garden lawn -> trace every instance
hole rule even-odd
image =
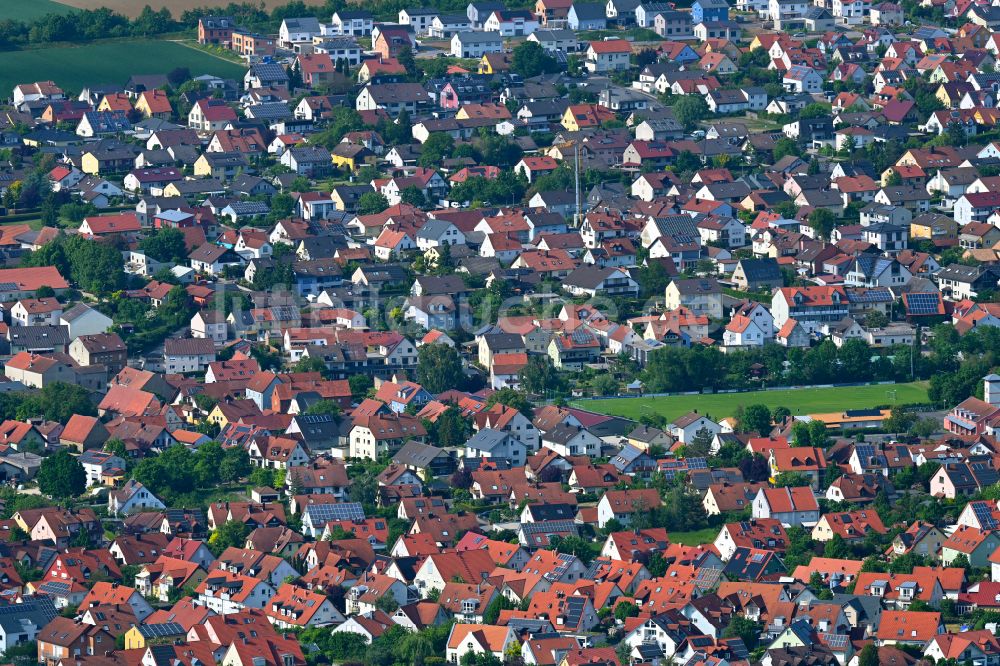
[[[131,75],[166,74],[176,68],[187,67],[193,76],[207,74],[240,80],[246,71],[242,66],[228,62],[209,54],[168,41],[139,39],[103,42],[74,47],[57,47],[0,53],[0,91],[11,91],[17,84],[45,80],[52,80],[69,92],[79,92],[84,86],[110,83],[124,85]]]
[[[710,527],[699,530],[688,532],[678,532],[668,531],[668,538],[671,543],[678,543],[689,546],[695,546],[713,543],[720,531],[720,527]]]
[[[73,8],[61,3],[50,0],[0,0],[0,20],[13,20],[25,22],[31,21],[50,13],[64,14],[74,11]]]
[[[591,411],[630,418],[638,420],[643,414],[661,414],[670,421],[693,410],[708,414],[717,419],[734,415],[740,405],[763,404],[772,409],[779,406],[787,407],[795,416],[816,413],[840,412],[852,409],[863,409],[896,404],[926,403],[928,382],[915,382],[890,385],[874,385],[822,388],[809,388],[722,394],[712,394],[574,401],[574,406]]]

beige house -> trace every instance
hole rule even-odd
[[[722,292],[718,281],[710,278],[696,278],[694,279],[673,280],[667,287],[665,293],[666,310],[676,310],[681,307],[687,308],[696,315],[703,315],[715,319],[723,318]]]
[[[8,361],[4,370],[5,376],[12,381],[17,381],[31,388],[40,388],[57,381],[61,381],[72,384],[76,384],[76,374],[69,364],[50,357],[38,355],[28,352],[21,352]]]

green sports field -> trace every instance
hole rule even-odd
[[[71,7],[51,0],[0,0],[0,20],[31,21],[47,14],[52,13],[64,14],[75,10]]]
[[[67,91],[78,92],[85,86],[111,83],[123,85],[131,75],[166,74],[175,68],[187,67],[194,76],[207,74],[240,80],[245,72],[243,67],[177,43],[159,40],[144,40],[140,39],[96,43],[75,47],[57,47],[0,53],[0,97],[7,97],[16,84],[44,80],[53,80]]]
[[[719,418],[734,415],[739,405],[763,404],[772,409],[784,405],[794,414],[840,412],[845,410],[871,408],[877,405],[927,403],[927,381],[904,384],[795,389],[728,394],[713,394],[575,401],[573,405],[586,410],[637,419],[648,413],[661,414],[670,420],[694,410]]]

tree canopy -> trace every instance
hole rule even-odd
[[[78,460],[67,451],[62,450],[42,460],[36,478],[40,490],[45,494],[60,499],[78,496],[83,493],[86,488],[86,473]]]
[[[459,388],[464,383],[464,377],[461,360],[456,350],[449,345],[435,344],[421,346],[418,353],[417,378],[418,382],[428,391],[436,394],[451,389]]]

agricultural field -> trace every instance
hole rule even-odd
[[[867,409],[879,405],[926,403],[928,382],[913,382],[904,384],[795,389],[728,394],[713,394],[574,401],[573,405],[586,410],[637,419],[644,414],[661,414],[670,420],[694,410],[708,414],[717,419],[734,415],[738,408],[754,404],[763,404],[772,409],[779,406],[787,407],[793,414],[802,415],[813,413],[839,412],[852,409]]]
[[[214,3],[203,0],[146,0],[139,2],[132,0],[65,0],[65,4],[79,9],[95,9],[103,6],[129,17],[138,16],[142,11],[144,6],[148,5],[154,10],[159,10],[165,7],[169,9],[174,17],[178,18],[185,11],[202,7],[215,5],[224,6],[225,2]],[[289,0],[262,0],[267,10],[287,4]],[[324,5],[324,0],[302,0],[307,5]],[[26,0],[0,0],[0,2],[7,2],[15,4]],[[34,3],[39,0],[29,0]]]
[[[57,47],[0,53],[0,96],[7,97],[16,84],[41,80],[52,80],[68,91],[77,92],[84,86],[108,83],[124,84],[132,74],[165,74],[178,67],[187,67],[194,76],[206,73],[222,77],[241,79],[245,72],[243,67],[215,56],[172,42],[157,40],[124,40],[90,44],[77,47]]]
[[[30,21],[50,13],[64,14],[73,11],[73,8],[65,4],[51,0],[0,0],[0,21],[7,20]]]

